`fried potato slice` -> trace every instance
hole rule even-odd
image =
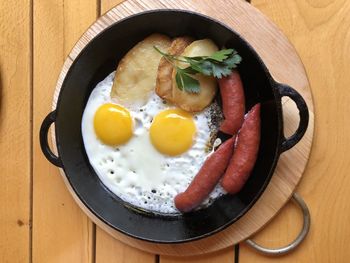
[[[116,98],[120,101],[127,104],[136,102],[139,103],[144,104],[147,100],[151,91],[155,89],[158,69],[158,66],[162,56],[153,48],[156,46],[163,51],[167,51],[171,44],[170,38],[161,34],[152,34],[134,46],[121,60],[117,68],[111,93],[111,98]]]
[[[197,112],[201,111],[211,103],[217,91],[217,83],[214,77],[197,74],[193,77],[199,81],[200,85],[200,91],[198,94],[190,93],[180,90],[177,86],[175,79],[176,69],[173,69],[172,78],[172,102],[181,108],[187,111],[192,112]],[[212,40],[208,39],[193,41],[184,51],[181,55],[189,57],[204,56],[209,56],[218,51],[218,48]],[[181,63],[177,63],[179,67],[184,68],[190,66],[186,63]]]
[[[179,90],[175,81],[172,82],[173,88],[173,100],[176,105],[186,111],[191,112],[199,112],[206,108],[212,101],[215,96],[217,89],[217,84],[215,78],[198,74],[193,77],[197,79],[200,83],[201,92],[197,94],[193,93],[189,93],[185,91]],[[175,78],[175,70],[172,77]]]
[[[170,102],[173,102],[173,93],[172,91],[173,87],[172,83],[173,79],[173,66],[166,58],[162,57],[159,64],[155,91],[158,96]],[[173,40],[169,49],[168,53],[172,55],[181,55],[185,49],[194,40],[190,37],[183,36],[185,37],[178,37]]]

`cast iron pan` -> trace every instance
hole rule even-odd
[[[186,11],[174,10],[159,10],[137,14],[112,25],[101,33],[88,44],[74,62],[67,74],[60,92],[56,110],[50,113],[43,122],[40,132],[40,140],[43,153],[51,163],[64,169],[65,175],[78,197],[92,213],[110,227],[130,236],[151,242],[172,243],[184,242],[203,238],[221,230],[238,220],[257,200],[268,184],[273,173],[280,154],[294,146],[304,136],[308,123],[308,108],[302,97],[292,88],[274,81],[260,58],[250,45],[235,32],[221,23],[203,15]],[[243,58],[239,70],[244,86],[246,98],[246,107],[248,111],[256,102],[261,102],[261,143],[257,161],[254,170],[242,191],[235,195],[224,195],[207,208],[183,215],[169,216],[144,212],[132,208],[108,190],[102,183],[90,165],[83,145],[81,129],[82,114],[92,89],[111,72],[115,69],[120,59],[138,42],[154,32],[166,34],[171,37],[189,35],[197,39],[210,38],[220,47],[235,48]],[[281,102],[282,96],[288,96],[296,103],[300,114],[300,122],[297,131],[288,139],[284,138]],[[48,128],[55,122],[56,143],[58,150],[58,157],[53,154],[48,146]]]

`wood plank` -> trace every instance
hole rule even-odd
[[[17,1],[1,1],[0,6],[0,154],[1,158],[0,167],[1,174],[0,179],[0,262],[28,262],[30,258],[30,207],[31,167],[30,163],[31,157],[31,77],[31,5],[30,1],[21,0]]]
[[[147,253],[137,249],[124,244],[122,242],[115,239],[107,233],[100,228],[96,227],[96,263],[116,262],[121,263],[155,263],[155,255],[153,254]]]
[[[306,68],[315,100],[316,121],[314,142],[310,160],[302,180],[297,190],[304,198],[310,209],[312,220],[310,234],[298,250],[282,258],[273,258],[261,256],[244,246],[241,247],[240,262],[244,263],[282,262],[348,262],[350,257],[350,251],[348,247],[350,240],[350,191],[350,179],[348,175],[350,168],[348,153],[350,145],[350,124],[347,115],[350,110],[349,98],[350,94],[349,84],[350,78],[348,71],[350,67],[350,2],[345,0],[332,1],[326,0],[295,1],[273,0],[253,0],[253,4],[273,20],[287,35],[297,49]],[[293,205],[288,205],[275,220],[256,236],[255,240],[264,245],[274,247],[283,245],[294,239],[301,226],[300,216]]]
[[[198,256],[182,257],[164,256],[160,256],[160,263],[231,263],[235,262],[234,248],[232,247],[227,249],[221,250],[217,252],[212,253]]]
[[[41,152],[38,140],[39,129],[43,119],[51,110],[51,100],[57,79],[65,58],[77,39],[96,18],[96,0],[72,0],[68,1],[60,0],[34,1],[34,70],[33,74],[34,90],[34,98],[33,139],[34,143],[33,170],[33,262],[93,262],[93,239],[94,233],[93,225],[89,219],[78,207],[67,190],[57,169],[46,160]]]
[[[100,15],[104,14],[105,13],[109,10],[116,6],[117,5],[125,1],[123,0],[100,0],[100,13],[101,11]]]
[[[141,263],[151,263],[155,262],[155,255],[147,253],[131,247],[114,238],[97,226],[96,229],[96,263],[114,262]],[[102,14],[106,12],[113,7],[120,3],[124,0],[102,0],[100,8]]]

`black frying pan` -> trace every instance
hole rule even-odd
[[[235,32],[219,22],[205,16],[187,11],[173,10],[160,10],[137,14],[112,25],[101,33],[88,44],[73,63],[66,76],[59,95],[56,110],[48,114],[41,125],[40,140],[43,153],[51,163],[64,169],[65,174],[72,188],[83,203],[97,218],[114,229],[133,237],[153,242],[170,243],[184,242],[205,237],[221,230],[233,223],[243,215],[256,201],[265,189],[273,173],[280,154],[294,146],[304,136],[308,123],[308,108],[302,97],[292,88],[274,81],[260,58],[250,45]],[[82,114],[89,96],[95,85],[115,69],[120,59],[138,42],[154,32],[166,34],[172,37],[188,35],[198,39],[211,38],[220,47],[235,48],[243,58],[239,70],[244,86],[246,98],[246,108],[250,109],[257,101],[262,103],[261,114],[262,123],[261,130],[261,142],[258,158],[251,176],[239,194],[222,196],[207,208],[183,215],[169,216],[144,212],[132,208],[108,190],[102,183],[90,165],[83,144],[81,130]],[[287,140],[283,133],[283,123],[281,101],[282,96],[288,96],[296,103],[300,114],[300,122],[297,131]],[[48,147],[48,128],[55,122],[56,142],[59,156],[54,155]]]

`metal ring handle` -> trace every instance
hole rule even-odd
[[[304,220],[302,229],[301,231],[295,240],[288,245],[280,248],[273,248],[275,249],[267,248],[263,247],[254,242],[253,240],[249,239],[246,240],[245,243],[252,248],[261,253],[265,255],[273,256],[277,256],[284,255],[292,251],[298,247],[303,240],[304,240],[308,233],[310,228],[310,222],[311,222],[309,210],[306,204],[302,198],[301,196],[296,193],[294,193],[292,197],[294,201],[298,204],[302,211]]]

